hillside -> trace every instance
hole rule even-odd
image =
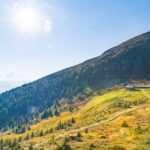
[[[75,96],[78,102],[83,102],[94,92],[108,87],[112,87],[117,84],[120,84],[134,81],[135,80],[149,80],[150,76],[150,63],[149,59],[150,55],[150,32],[145,33],[125,42],[107,51],[100,56],[87,61],[74,67],[68,68],[45,77],[38,80],[32,83],[27,84],[12,90],[4,93],[0,95],[0,127],[5,130],[8,127],[18,126],[19,127],[27,123],[31,124],[34,120],[38,121],[42,115],[47,116],[45,111],[53,106],[55,108],[51,110],[51,115],[59,115],[60,112],[66,110],[66,108],[60,108],[60,102],[68,104],[67,109],[70,109],[69,107],[73,107],[71,109],[75,108],[70,105],[75,102],[72,102]]]
[[[78,149],[79,150],[99,149],[101,150],[105,149],[118,150],[148,150],[150,147],[149,141],[150,137],[149,135],[150,131],[149,113],[150,107],[150,89],[145,89],[129,90],[122,88],[120,88],[101,95],[96,95],[92,98],[85,104],[80,107],[80,109],[74,112],[64,112],[59,116],[50,118],[43,120],[38,123],[31,126],[29,130],[22,134],[7,133],[2,133],[0,137],[1,141],[3,138],[3,143],[7,149],[10,144],[13,148],[14,142],[16,147],[24,148],[33,147],[34,149],[55,150],[63,149],[60,147],[70,146],[74,150]],[[65,142],[65,146],[63,145]],[[33,145],[32,147],[31,142]]]

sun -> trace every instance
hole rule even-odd
[[[16,3],[15,5],[14,3],[14,9],[12,10],[11,17],[11,21],[14,27],[18,30],[22,32],[29,33],[33,33],[42,31],[43,32],[49,33],[51,30],[51,20],[42,12],[35,7],[28,5],[21,4]]]
[[[19,27],[21,30],[29,32],[33,32],[38,26],[39,22],[39,17],[37,12],[31,9],[27,8],[21,8],[17,10],[16,11],[14,14],[13,20],[17,27]]]
[[[14,25],[22,31],[29,32],[31,32],[29,33],[36,31],[34,30],[38,29],[38,27],[40,23],[40,17],[37,11],[32,8],[24,7],[18,7],[18,9],[17,7],[13,13],[12,20]]]

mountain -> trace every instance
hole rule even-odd
[[[36,81],[22,86],[12,90],[4,93],[0,95],[0,127],[12,126],[11,127],[15,125],[20,126],[20,125],[28,122],[29,123],[46,110],[53,106],[59,106],[61,100],[66,99],[66,103],[72,103],[72,98],[88,93],[117,85],[124,83],[128,83],[133,81],[146,80],[150,80],[150,60],[149,62],[150,54],[150,31],[127,41],[117,46],[106,51],[102,55],[84,62],[76,66],[71,67],[47,76]],[[56,107],[56,111],[58,111]]]

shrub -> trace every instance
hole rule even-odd
[[[124,121],[121,126],[124,127],[129,127],[128,123],[125,121]]]
[[[82,136],[80,132],[78,132],[77,135],[78,138],[81,138]]]
[[[75,123],[76,122],[74,117],[73,119],[72,117],[71,122],[71,123]]]
[[[29,150],[33,150],[33,145],[32,143],[29,147]]]
[[[106,139],[107,137],[104,135],[101,136],[102,139]]]
[[[92,150],[96,148],[96,147],[92,142],[89,147],[89,150]]]
[[[145,144],[146,144],[150,145],[150,138],[148,138],[147,140],[146,138]]]
[[[126,148],[122,146],[115,146],[114,145],[113,150],[126,150]]]
[[[86,128],[85,131],[85,133],[88,133],[88,128]]]

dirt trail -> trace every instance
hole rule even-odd
[[[71,133],[75,133],[78,132],[83,131],[88,128],[92,128],[92,127],[106,123],[114,120],[122,115],[123,115],[130,112],[143,108],[149,105],[147,104],[137,107],[126,110],[119,113],[113,116],[113,117],[106,120],[101,121],[97,123],[95,123],[91,125],[79,128],[80,129],[75,129],[67,132],[63,134],[56,137],[54,138],[57,139],[58,139],[67,135]],[[148,98],[150,99],[150,96],[147,94],[146,94],[144,90],[142,90],[143,94]]]
[[[137,107],[126,110],[119,113],[115,115],[111,118],[101,121],[97,123],[92,124],[92,125],[81,127],[81,128],[68,131],[60,135],[55,137],[55,141],[56,140],[60,138],[62,138],[66,136],[71,133],[75,133],[83,131],[86,129],[94,127],[98,125],[100,125],[106,123],[107,123],[114,120],[122,115],[123,115],[130,112],[143,108],[148,106],[148,104],[147,104]],[[35,147],[38,147],[42,145],[47,143],[49,140],[42,143],[38,143],[40,144],[35,145]]]
[[[106,123],[107,123],[114,120],[122,115],[123,115],[130,112],[143,108],[147,106],[148,105],[142,105],[142,106],[130,109],[127,110],[119,113],[119,114],[114,115],[113,117],[106,120],[101,121],[97,123],[95,123],[91,125],[79,128],[80,129],[75,129],[67,132],[63,134],[56,137],[54,138],[57,139],[58,139],[67,135],[71,133],[75,133],[78,132],[83,131],[88,128],[92,128],[92,127]]]

